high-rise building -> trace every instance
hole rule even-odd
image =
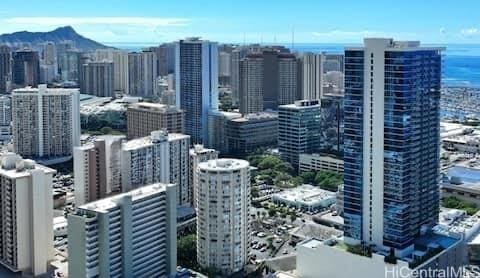
[[[335,94],[324,94],[321,100],[321,111],[320,128],[321,134],[319,152],[337,156],[337,157],[341,158],[343,157],[344,131],[344,96]]]
[[[68,215],[69,277],[75,278],[94,277],[174,277],[176,272],[176,241],[177,237],[176,216],[176,192],[175,185],[169,184],[153,184],[125,193],[80,206],[75,213]]]
[[[85,53],[78,53],[78,70],[77,68],[78,74],[79,86],[80,92],[84,92],[86,91],[85,74],[85,70],[84,65],[87,64],[92,61],[92,57],[89,55]]]
[[[42,163],[58,163],[71,158],[73,154],[73,147],[80,145],[80,131],[79,93],[77,89],[47,89],[46,85],[39,85],[38,88],[27,87],[22,89],[17,89],[12,92],[12,121],[13,145],[15,152],[27,158],[33,158],[42,160]]]
[[[79,82],[79,68],[80,62],[79,58],[81,57],[82,53],[74,48],[68,48],[64,51],[57,51],[58,59],[58,68],[60,76],[62,81]]]
[[[278,55],[278,94],[277,105],[281,105],[290,104],[297,100],[297,60],[294,54],[282,53]],[[264,106],[267,108],[269,106]]]
[[[250,248],[250,205],[251,201],[250,184],[250,167],[248,161],[233,159],[217,159],[199,164],[196,172],[198,184],[195,185],[197,193],[197,260],[200,266],[207,268],[212,267],[219,270],[226,275],[242,270],[247,261]]]
[[[39,83],[40,74],[40,70],[39,57],[38,52],[32,50],[26,49],[24,50],[17,51],[13,53],[12,77],[13,83],[16,87],[22,87],[31,86],[36,87]]]
[[[120,191],[121,185],[120,173],[121,167],[120,153],[121,149],[121,141],[126,137],[122,136],[103,136],[96,139],[92,142],[79,147],[74,147],[74,170],[75,202],[77,206],[104,198],[112,193]]]
[[[239,76],[239,95],[240,113],[245,114],[263,112],[264,78],[264,60],[262,54],[250,54],[240,61],[239,66],[240,67]]]
[[[294,102],[297,98],[297,61],[294,54],[288,53],[288,49],[271,47],[263,49],[261,52],[264,60],[264,91],[263,95],[264,105],[264,109],[268,109],[277,110],[278,105],[289,104]]]
[[[189,182],[189,154],[190,138],[188,135],[173,133],[168,133],[165,131],[153,131],[150,136],[131,140],[122,144],[122,170],[121,175],[123,192],[149,184],[160,182],[169,183],[173,183],[177,185],[177,201],[178,205],[186,205],[191,204],[192,200],[191,192]]]
[[[48,65],[56,65],[57,61],[57,56],[56,47],[54,43],[52,42],[46,42],[43,47],[42,58],[43,64]]]
[[[156,53],[157,61],[157,72],[159,76],[166,76],[169,74],[174,73],[175,69],[175,44],[173,43],[166,43],[162,44],[157,47],[151,47],[150,50],[155,52]]]
[[[206,148],[202,145],[194,145],[190,150],[189,156],[190,158],[190,171],[189,182],[191,186],[193,199],[193,205],[196,206],[196,197],[197,195],[195,187],[194,189],[195,184],[198,184],[196,173],[196,169],[197,169],[199,164],[203,162],[207,162],[209,160],[217,159],[219,152],[214,149],[210,149]]]
[[[12,79],[11,72],[12,74],[12,69],[11,64],[12,66],[11,55],[11,50],[8,46],[4,45],[0,45],[0,94],[5,94],[9,92],[10,92],[11,83]]]
[[[150,51],[144,51],[142,52],[136,52],[128,53],[128,73],[129,77],[128,86],[128,94],[134,96],[148,97],[152,98],[156,96],[157,92],[156,80],[157,76],[157,66],[156,62],[157,58],[155,53]]]
[[[306,53],[301,56],[302,70],[302,86],[303,90],[302,95],[302,99],[310,100],[321,99],[323,95],[323,62],[324,58],[323,54]]]
[[[189,206],[193,206],[193,185],[190,184],[190,163],[189,159],[190,141],[190,136],[184,134],[172,133],[168,133],[169,155],[169,183],[177,184],[177,204],[180,206],[188,205]]]
[[[129,139],[131,139],[148,136],[150,135],[152,131],[165,129],[170,133],[184,133],[184,112],[175,106],[171,106],[160,104],[143,102],[130,105],[127,110],[127,135]]]
[[[185,111],[185,132],[192,136],[192,143],[206,143],[208,139],[208,111],[218,109],[218,54],[217,43],[201,40],[197,38],[189,38],[176,43],[176,83],[175,87],[176,91],[176,106]]]
[[[113,62],[114,80],[114,90],[126,94],[128,94],[129,71],[128,54],[126,51],[117,49],[97,49],[95,52],[95,61],[109,61]]]
[[[301,100],[291,104],[279,106],[278,115],[278,146],[283,160],[291,163],[294,168],[298,168],[299,162],[299,155],[303,153],[311,153],[317,151],[320,145],[320,128],[321,108],[319,100]]]
[[[219,54],[218,62],[219,64],[218,68],[219,72],[219,84],[222,86],[230,86],[231,68],[231,55],[230,53],[225,51],[220,51]]]
[[[122,182],[122,191],[126,192],[132,189],[140,187],[149,184],[161,182],[168,182],[169,178],[169,172],[170,166],[168,138],[162,131],[153,131],[150,136],[131,140],[122,144],[122,152],[121,156],[122,164],[121,178]]]
[[[289,53],[288,49],[275,47],[254,48],[250,47],[249,51],[238,63],[238,85],[236,78],[236,63],[232,63],[232,92],[238,88],[238,97],[240,105],[240,110],[242,114],[262,112],[265,109],[277,110],[279,105],[289,104],[298,99],[298,61],[294,54]],[[235,56],[241,56],[240,52],[235,52],[231,54]]]
[[[19,156],[13,153],[5,153],[0,156],[1,165],[0,170],[0,214],[1,218],[0,225],[0,264],[15,272],[22,272],[27,275],[40,275],[46,274],[50,261],[54,258],[53,247],[53,219],[52,176],[56,171],[38,164],[31,160],[24,160]]]
[[[85,90],[80,93],[89,94],[101,97],[115,97],[114,86],[114,63],[107,61],[103,61],[101,62],[90,62],[83,65],[82,78],[84,79],[79,82],[83,82],[83,86],[80,87]]]
[[[344,61],[345,59],[343,54],[324,53],[324,59],[323,72],[326,73],[331,71],[344,72]]]
[[[401,254],[403,250],[413,249],[414,241],[424,229],[438,222],[439,202],[439,106],[441,82],[441,48],[421,47],[419,42],[398,42],[391,39],[365,39],[363,47],[349,48],[345,49],[345,77],[344,196],[345,242],[349,244],[362,244],[395,249],[395,254]]]
[[[11,101],[11,97],[9,96],[0,96],[0,141],[4,142],[8,142],[11,140],[12,134],[12,116]]]
[[[246,48],[240,46],[231,51],[231,69],[230,71],[231,75],[230,82],[232,94],[232,103],[235,107],[239,104],[240,100],[240,62],[245,56],[247,52]]]

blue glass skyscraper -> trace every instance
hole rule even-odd
[[[389,248],[393,248],[398,252],[410,248],[422,229],[437,223],[439,206],[439,106],[441,82],[441,48],[420,47],[420,42],[397,42],[390,39],[365,39],[363,47],[345,49],[344,147],[344,196],[345,238],[346,243]]]

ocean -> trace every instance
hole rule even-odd
[[[480,88],[480,45],[449,44],[443,45],[431,45],[425,44],[425,46],[442,46],[447,48],[444,54],[443,75],[443,82],[444,86],[458,86],[475,87]],[[361,46],[358,44],[330,44],[308,43],[296,43],[292,49],[292,44],[284,44],[294,51],[303,52],[323,52],[342,53],[345,46]],[[114,47],[131,51],[137,51],[145,47],[155,46],[159,43],[104,43],[107,45]]]

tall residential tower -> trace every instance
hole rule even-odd
[[[176,106],[185,111],[185,130],[187,134],[191,135],[193,143],[206,143],[208,139],[208,114],[209,110],[218,110],[218,52],[217,43],[201,40],[198,38],[190,38],[176,42],[176,62],[175,66],[176,80]]]
[[[438,220],[439,204],[439,106],[441,82],[441,48],[421,47],[419,42],[398,42],[391,39],[364,39],[364,47],[345,49],[345,83],[344,188],[345,243],[394,248],[397,254],[413,246],[414,241],[422,229],[434,225]]]

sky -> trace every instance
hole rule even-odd
[[[31,31],[48,31],[57,27],[69,25],[86,37],[105,43],[146,43],[171,41],[190,36],[195,36],[214,41],[239,43],[243,42],[278,43],[291,43],[293,36],[295,43],[361,43],[363,37],[391,37],[401,40],[420,40],[426,43],[439,43],[480,44],[480,1],[476,0],[295,0],[288,1],[278,0],[125,0],[1,0],[0,11],[0,34],[26,30]]]

